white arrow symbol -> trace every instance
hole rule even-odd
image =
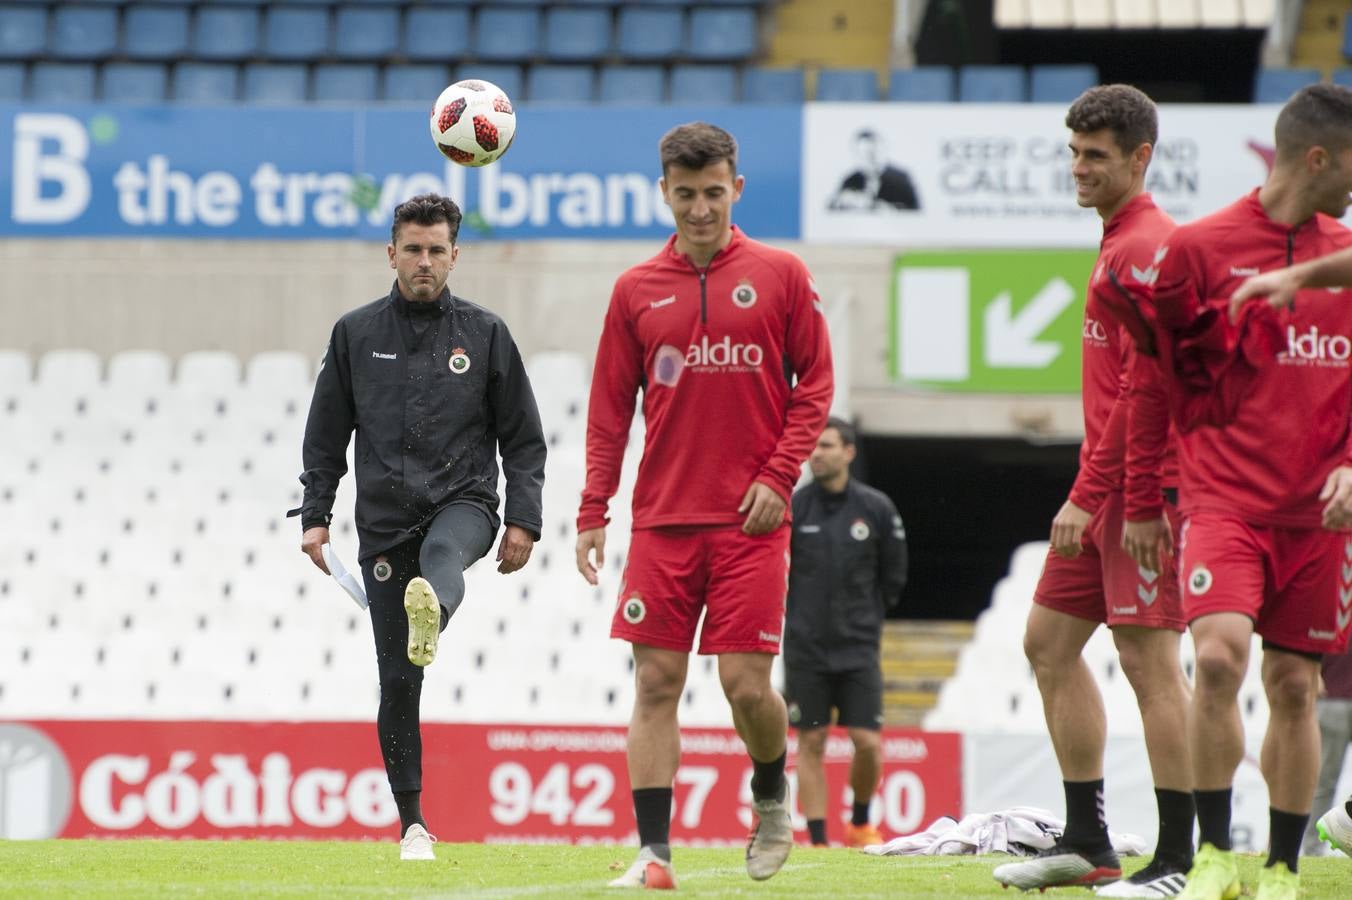
[[[1138,597],[1148,606],[1153,604],[1157,596],[1158,588],[1152,588],[1148,592],[1144,585],[1138,585]]]
[[[1152,584],[1158,577],[1158,573],[1138,565],[1138,576],[1147,584]]]
[[[1012,301],[1009,292],[1001,292],[987,307],[984,318],[985,362],[991,367],[1041,368],[1049,364],[1060,355],[1062,348],[1058,342],[1041,342],[1036,339],[1074,300],[1074,291],[1068,282],[1058,276],[1051,279],[1016,315],[1012,314]]]
[[[1342,580],[1344,584],[1352,584],[1352,564],[1344,564],[1342,568]]]
[[[1345,588],[1341,588],[1339,593],[1340,597],[1340,606],[1347,608],[1352,606],[1352,587]]]
[[[1336,617],[1339,631],[1346,630],[1350,622],[1352,624],[1352,611],[1345,612],[1339,612]]]

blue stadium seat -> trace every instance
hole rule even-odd
[[[395,7],[361,6],[339,6],[336,14],[334,44],[335,56],[340,59],[379,59],[395,53],[399,43],[399,10]]]
[[[663,60],[681,56],[685,41],[685,26],[684,11],[677,9],[651,9],[626,7],[620,10],[617,41],[619,54],[625,58],[637,60]]]
[[[326,7],[279,6],[270,7],[265,13],[263,47],[263,55],[274,59],[306,61],[327,55],[329,44],[329,13]]]
[[[804,76],[799,68],[775,68],[749,67],[743,71],[742,82],[742,101],[750,103],[802,103],[805,99]]]
[[[611,46],[611,15],[609,10],[595,9],[552,8],[547,12],[545,22],[545,56],[552,59],[574,61],[602,60],[609,53]]]
[[[240,6],[202,6],[197,9],[194,23],[191,50],[193,57],[204,60],[236,60],[248,58],[257,54],[259,41],[259,14],[257,9]]]
[[[1339,68],[1332,71],[1332,83],[1343,86],[1352,87],[1352,68]]]
[[[117,103],[162,103],[166,100],[168,79],[166,67],[158,63],[118,63],[104,63],[100,73],[100,97],[104,102]]]
[[[245,65],[243,72],[243,90],[242,99],[247,102],[259,104],[304,104],[308,99],[308,70],[306,65],[298,63],[250,63]]]
[[[47,34],[47,12],[45,6],[25,5],[2,5],[0,9],[0,50],[0,59],[23,59],[41,56],[45,50]]]
[[[1352,13],[1347,13],[1344,17],[1343,34],[1341,48],[1342,57],[1346,60],[1352,61]]]
[[[952,102],[954,98],[954,72],[950,66],[938,65],[930,65],[904,69],[891,69],[887,99],[898,102]]]
[[[123,17],[123,46],[126,53],[131,59],[152,60],[165,60],[175,58],[186,53],[189,39],[189,9],[185,6],[134,5],[126,8]]]
[[[565,65],[537,64],[530,68],[527,75],[526,97],[530,102],[561,103],[587,103],[593,101],[595,76],[591,67],[584,65]]]
[[[232,103],[236,101],[238,90],[238,68],[230,63],[200,62],[181,62],[174,67],[170,84],[170,97],[173,101],[206,104]]]
[[[442,91],[451,83],[449,65],[426,63],[391,65],[385,69],[383,85],[383,99],[387,101],[416,103],[429,107]]]
[[[95,68],[93,64],[82,63],[38,62],[32,65],[30,87],[30,99],[41,102],[92,102],[95,96]]]
[[[997,103],[1002,102],[1023,102],[1027,101],[1026,70],[1020,65],[968,65],[959,68],[959,100],[963,102]]]
[[[18,101],[23,99],[25,80],[25,66],[21,63],[0,63],[0,101]]]
[[[701,65],[679,64],[672,67],[671,76],[670,96],[673,103],[692,103],[709,104],[736,103],[738,99],[736,72],[732,65],[705,64]]]
[[[84,6],[60,4],[55,6],[51,23],[50,56],[61,59],[86,60],[100,59],[113,54],[117,47],[118,10],[110,6]],[[4,19],[4,14],[0,12],[0,22]],[[7,26],[0,26],[0,31],[6,30]]]
[[[1256,78],[1254,96],[1254,103],[1285,103],[1295,93],[1305,86],[1320,81],[1321,77],[1319,70],[1311,68],[1268,68],[1264,67],[1259,69]]]
[[[487,6],[481,8],[476,17],[474,49],[479,58],[490,61],[514,61],[531,59],[538,54],[540,43],[539,12],[533,9],[504,9]]]
[[[1097,67],[1091,64],[1073,64],[1067,65],[1044,64],[1031,66],[1030,75],[1030,98],[1032,102],[1063,103],[1070,103],[1080,96],[1083,92],[1098,84],[1099,78]]]
[[[314,71],[314,100],[319,101],[370,102],[377,100],[378,69],[374,64],[356,63],[317,64]],[[433,97],[427,101],[430,108]]]
[[[816,100],[830,102],[868,102],[877,100],[879,96],[876,73],[870,69],[824,69],[819,72],[816,93]]]
[[[460,66],[454,75],[453,80],[480,79],[490,82],[502,90],[513,100],[523,96],[525,84],[521,66],[507,64],[467,64]]]
[[[690,12],[688,54],[692,59],[709,60],[743,60],[754,56],[758,48],[757,17],[754,9],[742,7],[738,8],[695,8]]]
[[[467,9],[428,7],[413,7],[405,13],[402,52],[409,60],[426,61],[448,61],[467,55],[470,47],[470,13]]]
[[[665,74],[662,66],[607,66],[602,68],[600,75],[599,100],[604,103],[659,104],[665,102]]]

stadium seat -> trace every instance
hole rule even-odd
[[[679,64],[672,67],[671,74],[670,96],[673,103],[734,103],[738,100],[736,70],[732,65],[707,64],[703,65]]]
[[[40,61],[33,64],[31,72],[30,97],[35,101],[48,102],[82,102],[95,100],[95,66],[87,63],[64,63]]]
[[[959,68],[958,96],[961,102],[1001,103],[1006,102],[1023,102],[1027,100],[1026,73],[1024,67],[1012,65],[969,65]]]
[[[168,78],[165,66],[157,63],[105,63],[100,70],[100,97],[105,102],[160,103],[166,99]]]
[[[951,67],[939,65],[919,66],[909,69],[892,69],[889,77],[888,100],[900,102],[952,102],[954,98],[954,74]]]
[[[1274,68],[1260,67],[1255,80],[1254,103],[1283,104],[1295,93],[1306,85],[1319,82],[1321,78],[1319,70],[1311,68]]]
[[[0,59],[29,59],[41,56],[46,48],[48,19],[46,6],[13,4],[0,6]]]
[[[600,73],[599,100],[604,103],[659,104],[665,102],[665,73],[661,66],[604,66]]]
[[[1030,98],[1032,102],[1059,103],[1071,103],[1085,91],[1098,84],[1099,77],[1097,67],[1091,64],[1079,65],[1048,65],[1032,65],[1030,73]]]
[[[55,7],[51,22],[49,55],[55,58],[77,60],[96,60],[112,55],[117,49],[118,10],[107,6],[85,6],[60,4]]]
[[[142,4],[126,7],[123,17],[123,48],[128,57],[139,60],[166,60],[175,58],[186,53],[189,41],[189,12],[187,6],[165,6]]]
[[[471,78],[480,78],[494,84],[512,98],[523,96],[525,83],[521,66],[506,64],[463,64],[457,71],[454,77],[456,81]]]
[[[540,46],[540,17],[535,9],[504,9],[487,6],[481,8],[476,17],[474,49],[478,58],[489,61],[523,61],[537,56]]]
[[[171,77],[170,96],[173,101],[207,104],[233,103],[238,97],[238,71],[235,65],[227,63],[182,62],[175,66]]]
[[[599,61],[608,55],[611,48],[611,15],[609,10],[597,9],[576,9],[555,7],[546,13],[544,32],[544,55],[550,59],[570,61]]]
[[[243,71],[243,101],[264,104],[303,104],[308,98],[308,69],[303,63],[247,63]]]
[[[238,6],[202,6],[197,9],[194,22],[191,49],[192,55],[202,60],[217,61],[246,59],[257,54],[259,42],[259,10]]]
[[[21,63],[10,63],[0,63],[0,101],[18,101],[23,99],[25,83],[25,66]]]
[[[525,98],[531,102],[589,103],[593,100],[595,75],[591,67],[583,65],[566,65],[538,64],[531,67],[528,72]]]
[[[78,349],[58,349],[45,352],[38,362],[36,384],[47,391],[70,392],[86,391],[97,387],[101,380],[102,366],[99,357],[91,351]]]
[[[1352,13],[1346,13],[1344,16],[1342,41],[1341,46],[1341,54],[1344,60],[1352,61]]]
[[[879,98],[876,75],[872,69],[822,69],[818,76],[815,99],[820,102],[870,102]]]
[[[353,63],[340,64],[318,64],[314,70],[314,101],[352,102],[370,102],[377,99],[378,68],[373,64]]]
[[[722,9],[697,7],[691,10],[690,14],[687,51],[690,58],[702,60],[745,60],[755,55],[758,48],[757,18],[755,10],[747,7]]]
[[[147,350],[117,352],[108,362],[107,381],[109,388],[118,390],[151,388],[158,389],[166,388],[170,382],[171,364],[168,356],[164,352]]]
[[[417,103],[421,105],[429,105],[450,83],[448,66],[428,63],[393,65],[385,68],[382,98],[387,101]]]
[[[749,103],[802,103],[805,99],[805,91],[803,73],[799,68],[767,68],[754,66],[744,69],[742,76],[742,101]]]
[[[347,60],[379,59],[396,53],[399,48],[399,10],[394,7],[370,6],[338,6],[335,20],[334,53],[337,58]]]
[[[401,44],[402,52],[409,60],[444,62],[466,55],[470,46],[470,15],[467,9],[432,7],[413,7],[405,13],[403,38]]]
[[[622,57],[635,60],[667,60],[681,55],[685,42],[685,28],[684,11],[677,9],[654,9],[630,7],[626,6],[619,13],[617,48]]]
[[[262,54],[273,59],[304,61],[326,56],[329,46],[329,13],[326,7],[279,6],[268,7],[265,13]]]
[[[1332,71],[1332,83],[1348,87],[1352,87],[1352,68],[1339,68]]]

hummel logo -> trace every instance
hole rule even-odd
[[[781,639],[781,635],[777,634],[771,634],[764,631],[760,631],[758,632],[760,640],[770,642],[778,643]]]
[[[800,533],[809,534],[817,533],[821,531],[821,525],[802,525],[799,529]]]
[[[1308,638],[1316,640],[1333,640],[1337,636],[1335,632],[1311,628],[1308,631]]]
[[[382,353],[374,351],[372,353],[373,358],[392,360],[397,359],[397,354],[393,353]]]
[[[1245,277],[1258,275],[1260,271],[1258,267],[1249,267],[1231,266],[1230,270],[1230,274],[1235,277]]]
[[[673,303],[676,301],[676,297],[673,295],[657,300],[651,301],[650,307],[655,309],[660,308]]]
[[[1112,611],[1117,615],[1134,615],[1138,613],[1138,608],[1134,606],[1129,607],[1114,607]]]

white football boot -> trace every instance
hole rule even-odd
[[[400,842],[400,860],[436,860],[432,846],[437,840],[434,836],[430,835],[422,825],[415,823],[408,828]]]
[[[777,798],[753,801],[756,823],[749,837],[745,857],[748,875],[754,880],[764,880],[770,878],[782,868],[794,844],[792,824],[785,803],[787,783],[783,783]]]
[[[622,888],[671,889],[677,888],[672,863],[660,859],[651,849],[645,846],[641,848],[635,861],[623,875],[609,882],[609,887]]]
[[[1345,854],[1352,856],[1352,816],[1349,816],[1345,803],[1339,803],[1319,818],[1316,827],[1319,838]]]
[[[440,633],[441,608],[435,592],[429,582],[420,577],[414,577],[405,589],[404,604],[408,621],[408,640],[407,653],[409,661],[414,665],[424,667],[431,664],[435,657]]]

